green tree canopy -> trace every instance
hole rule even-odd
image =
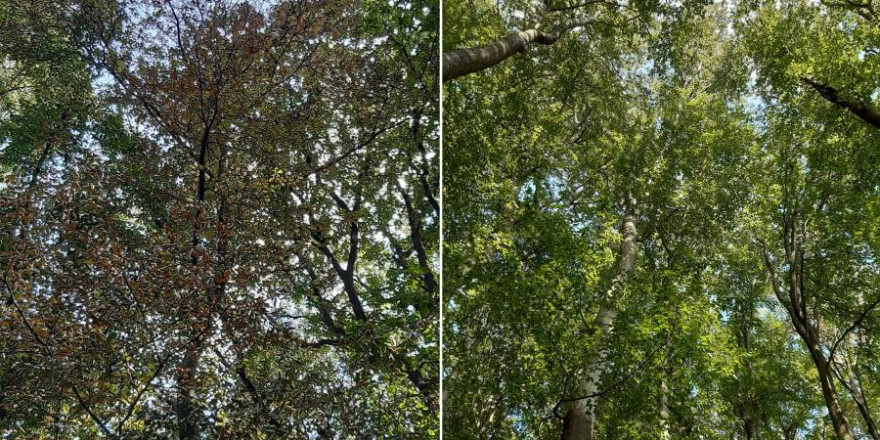
[[[877,85],[873,67],[877,28],[871,3],[792,2],[592,2],[565,4],[451,2],[444,10],[445,56],[461,58],[504,35],[556,26],[564,19],[587,19],[549,44],[517,48],[505,61],[444,79],[445,323],[445,428],[454,438],[813,439],[880,438],[876,428],[876,360],[872,349],[880,295],[876,257],[880,176],[875,109]]]

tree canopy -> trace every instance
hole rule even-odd
[[[877,124],[877,23],[872,2],[751,1],[573,1],[444,2],[444,117],[444,431],[450,438],[677,439],[880,439],[876,425],[880,363],[877,357],[880,201],[880,128]],[[504,56],[488,57],[517,37],[521,43]]]
[[[0,2],[0,283],[0,436],[7,438],[434,438],[438,427],[439,75],[438,2],[324,0],[253,2],[39,0]]]

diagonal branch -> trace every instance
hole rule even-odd
[[[637,365],[631,369],[622,377],[614,383],[603,390],[573,398],[563,398],[553,407],[553,415],[560,419],[565,419],[557,413],[559,408],[563,403],[578,401],[591,398],[600,397],[618,388],[631,378],[647,364],[658,352],[669,344],[671,340],[671,337],[667,337],[664,342],[657,347],[643,360]]]
[[[17,302],[14,291],[4,276],[3,282],[9,294],[9,301],[16,310],[28,331],[38,344],[42,346],[50,358],[54,358],[55,354],[50,345],[40,337]],[[65,378],[63,380],[69,384],[74,392],[75,398],[79,404],[99,427],[106,436],[113,439],[117,438],[116,434],[111,431],[106,424],[92,409],[82,396],[78,387]]]
[[[833,104],[852,113],[864,121],[876,128],[880,128],[880,110],[874,107],[854,99],[842,97],[837,89],[808,77],[804,77],[800,79],[821,95],[824,99]]]
[[[536,27],[532,29],[515,32],[484,46],[460,49],[449,52],[443,53],[443,64],[442,81],[447,81],[489,68],[522,51],[533,42],[544,45],[552,45],[563,35],[573,29],[588,25],[591,21],[586,18],[578,18],[565,21],[545,31]]]
[[[880,305],[880,297],[879,297],[867,306],[860,314],[857,318],[841,335],[833,344],[829,352],[827,363],[831,363],[834,358],[835,352],[840,344],[844,341],[848,334],[858,328],[870,312]]]

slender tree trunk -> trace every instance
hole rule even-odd
[[[199,424],[200,418],[193,403],[193,389],[195,389],[198,366],[201,356],[203,337],[196,337],[186,348],[184,358],[178,369],[178,392],[176,410],[179,440],[186,440],[199,438]],[[211,125],[205,127],[199,146],[198,167],[199,165],[198,184],[196,191],[197,207],[195,211],[193,222],[191,263],[194,271],[197,270],[199,259],[198,249],[200,245],[205,196],[207,188],[206,179],[206,157],[209,144]],[[200,317],[192,317],[193,321],[191,328],[192,334],[198,334],[202,329],[199,320],[204,318],[203,326],[210,327],[212,323],[212,319],[210,315],[206,318]],[[210,305],[215,296],[215,292],[209,288],[206,292],[205,301]]]
[[[849,111],[864,121],[876,128],[880,128],[880,110],[854,99],[841,97],[837,89],[828,85],[818,82],[810,78],[802,78],[802,81],[807,84],[819,93],[823,98],[839,107]]]
[[[669,414],[668,400],[669,390],[667,382],[667,376],[668,372],[665,368],[663,372],[664,377],[661,381],[660,392],[661,392],[660,403],[660,440],[671,440]]]
[[[832,359],[830,367],[833,374],[835,372],[837,378],[840,382],[847,390],[855,403],[865,423],[872,440],[880,440],[880,434],[875,421],[868,406],[864,390],[861,386],[860,377],[857,381],[858,374],[853,370],[858,367],[854,367],[847,361],[848,379],[844,376],[835,360]]]
[[[576,422],[571,427],[570,437],[563,437],[564,440],[595,440],[595,428],[597,416],[598,396],[575,401],[568,413],[573,415],[572,422]],[[605,370],[607,357],[607,349],[600,347],[589,360],[583,374],[579,380],[579,395],[592,395],[598,393],[602,374]],[[613,323],[618,312],[610,307],[603,306],[597,315],[596,322],[601,335],[598,342],[600,346],[606,343],[613,329]]]
[[[196,439],[198,436],[198,419],[193,401],[192,390],[195,384],[195,375],[200,353],[197,347],[191,345],[185,351],[184,358],[178,370],[177,382],[179,387],[175,411],[176,412],[178,427],[178,435],[180,440]]]
[[[757,420],[754,413],[753,405],[749,402],[744,402],[737,405],[734,410],[734,413],[739,419],[742,424],[743,432],[747,440],[753,440],[757,438]]]
[[[486,69],[522,51],[532,42],[550,46],[555,43],[561,35],[574,28],[586,25],[589,22],[585,19],[574,19],[565,22],[547,31],[543,31],[536,28],[512,33],[488,45],[451,51],[443,54],[442,81],[448,81],[466,75]]]
[[[865,422],[868,429],[870,435],[873,440],[880,440],[880,430],[879,432],[875,421],[872,416],[866,402],[859,398],[854,398],[856,404]]]
[[[875,420],[868,405],[868,398],[862,385],[863,381],[859,372],[859,363],[857,357],[853,362],[847,362],[849,373],[849,386],[844,385],[850,392],[865,422],[869,432],[873,440],[880,440],[880,433]],[[865,342],[865,332],[860,330],[857,334],[852,336],[858,339],[853,341],[854,343]]]
[[[370,319],[366,314],[361,301],[355,279],[356,265],[360,239],[358,221],[351,221],[349,240],[349,249],[346,268],[343,268],[321,233],[315,229],[311,233],[317,247],[330,261],[332,268],[343,282],[343,288],[349,299],[354,315],[359,321],[366,322]],[[393,362],[399,365],[432,412],[436,412],[438,408],[433,395],[433,383],[431,379],[425,378],[417,366],[410,365],[408,360],[391,353],[390,357]],[[350,207],[333,192],[332,196],[334,200],[341,209],[350,213],[359,212],[361,201],[359,186],[354,206]],[[379,341],[373,340],[370,344],[371,355],[377,357],[382,356]],[[358,177],[362,179],[366,172],[362,172]]]
[[[823,396],[836,437],[840,440],[854,440],[849,423],[841,407],[835,386],[833,372],[826,356],[820,347],[820,334],[816,325],[811,319],[808,313],[807,299],[804,294],[802,280],[797,269],[802,269],[804,251],[803,232],[796,229],[792,229],[786,224],[784,228],[784,237],[794,237],[791,239],[785,238],[786,256],[788,284],[784,290],[781,284],[776,270],[767,253],[766,244],[762,242],[765,264],[769,274],[775,296],[785,308],[796,331],[806,345],[817,371]],[[793,214],[792,225],[796,222],[796,214]]]
[[[791,425],[787,426],[783,429],[783,439],[786,440],[795,440],[795,435],[797,431],[797,427],[796,427],[793,422]]]
[[[819,347],[818,343],[812,344],[808,341],[804,341],[808,343],[810,353],[818,373],[822,392],[832,423],[834,430],[838,440],[854,440],[848,421],[841,407],[837,394],[832,372],[830,370],[830,366],[824,354]]]
[[[401,192],[407,214],[408,223],[410,228],[410,236],[413,248],[415,252],[419,266],[423,272],[422,278],[424,287],[427,293],[432,296],[439,291],[439,288],[429,264],[427,255],[422,238],[422,223],[409,195],[398,183],[398,188]]]
[[[613,324],[618,311],[613,306],[615,297],[624,287],[635,266],[636,252],[636,225],[632,202],[628,202],[627,211],[622,230],[623,238],[619,253],[618,275],[614,279],[605,305],[601,306],[595,320],[600,332],[600,337],[597,343],[600,347],[588,361],[579,380],[578,389],[578,395],[584,396],[598,394],[601,377],[607,366],[607,349],[603,348],[613,329]],[[575,401],[564,418],[563,440],[594,440],[597,415],[598,396],[594,396]]]
[[[841,407],[834,381],[833,372],[826,356],[820,347],[818,330],[803,313],[799,313],[796,307],[788,310],[796,330],[806,345],[816,368],[819,378],[822,393],[836,437],[840,440],[854,440],[849,423]],[[803,298],[802,294],[796,293],[792,296]],[[798,287],[791,287],[797,291]],[[798,286],[795,282],[792,286]]]
[[[858,398],[855,399],[864,418],[870,434],[874,440],[880,440],[880,429],[879,431],[868,404],[868,398],[862,385],[863,383],[862,378],[859,372],[859,364],[857,360],[850,364],[852,389],[858,391]],[[866,332],[859,330],[858,339],[863,343],[865,343]]]

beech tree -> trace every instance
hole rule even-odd
[[[438,374],[436,337],[439,293],[436,271],[438,239],[437,4],[403,2],[61,2],[4,5],[4,77],[16,90],[4,94],[3,125],[4,194],[2,199],[4,323],[1,429],[4,435],[127,438],[293,438],[432,437],[436,435]]]
[[[526,49],[527,53],[444,87],[444,241],[445,283],[445,425],[454,438],[623,438],[784,439],[876,438],[876,359],[873,352],[878,303],[876,285],[878,155],[876,126],[872,123],[877,87],[874,70],[877,29],[870,3],[748,2],[626,4],[643,13],[629,26],[570,31],[550,47]],[[526,29],[535,11],[554,7],[535,3],[495,5],[451,2],[445,20],[446,47],[466,47],[500,34],[502,28]],[[604,9],[593,18],[615,16]]]
[[[485,2],[454,2],[444,8],[445,16],[450,17],[445,35],[445,47],[449,48],[443,54],[443,68],[442,77],[444,82],[487,69],[519,53],[525,53],[533,45],[552,46],[571,33],[573,39],[587,45],[606,39],[627,38],[635,33],[656,32],[677,21],[677,17],[684,11],[701,8],[704,2],[680,2],[676,4],[650,1],[568,0],[555,1],[549,0],[542,2],[517,1],[496,5]]]

